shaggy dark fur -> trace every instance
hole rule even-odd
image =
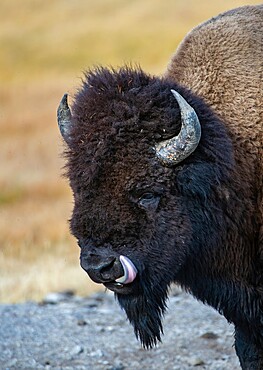
[[[110,248],[128,256],[139,266],[140,279],[134,295],[118,295],[118,299],[134,326],[144,345],[149,348],[160,339],[161,323],[160,317],[164,311],[168,287],[171,282],[179,279],[185,286],[200,289],[201,270],[204,274],[202,282],[207,283],[207,276],[210,272],[211,258],[215,258],[221,244],[228,250],[228,243],[224,241],[228,222],[226,216],[227,206],[221,194],[224,188],[228,188],[233,162],[231,143],[220,120],[205,106],[203,102],[181,87],[169,82],[147,76],[142,71],[123,68],[119,72],[101,69],[88,73],[73,107],[73,116],[76,123],[71,133],[72,143],[67,153],[68,159],[68,173],[75,198],[75,206],[71,223],[72,233],[81,241],[83,246],[91,244],[95,240],[97,246],[103,246],[107,242]],[[155,157],[154,144],[158,141],[178,133],[180,126],[180,113],[176,102],[170,91],[172,87],[181,93],[195,109],[198,114],[203,130],[202,139],[194,155],[175,168],[164,168]],[[145,192],[154,194],[158,199],[157,210],[150,207],[143,209],[139,206],[139,200]],[[211,288],[207,286],[196,296],[205,296],[203,291]],[[214,290],[210,297],[206,298],[209,302],[214,295]]]
[[[263,319],[262,315],[263,285],[262,252],[259,248],[260,219],[257,204],[256,181],[248,176],[249,154],[232,138],[236,136],[202,99],[169,77],[159,78],[149,76],[137,68],[123,67],[119,71],[102,68],[87,72],[81,89],[76,96],[73,107],[73,123],[66,155],[67,159],[67,172],[74,195],[75,202],[71,223],[71,230],[79,242],[83,261],[89,255],[98,253],[105,257],[125,255],[137,266],[138,274],[134,282],[122,288],[112,286],[120,305],[124,308],[137,336],[145,347],[150,348],[161,340],[162,326],[162,317],[165,311],[168,291],[171,283],[176,282],[200,300],[214,307],[230,321],[234,323],[236,330],[236,350],[243,368],[256,370],[263,369]],[[181,126],[180,111],[171,89],[177,90],[197,112],[202,129],[201,140],[196,150],[182,162],[173,167],[165,167],[155,158],[155,143],[178,134]]]

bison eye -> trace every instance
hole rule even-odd
[[[148,192],[143,194],[142,195],[138,201],[138,205],[142,208],[147,209],[156,210],[158,206],[160,199],[160,195],[154,193]]]

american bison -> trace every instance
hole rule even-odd
[[[262,121],[263,5],[242,7],[217,16],[193,29],[181,43],[163,76],[157,77],[146,74],[140,68],[124,67],[117,70],[99,67],[86,72],[82,86],[75,97],[71,114],[65,94],[58,108],[58,121],[61,133],[66,143],[67,173],[74,196],[74,208],[71,220],[71,231],[78,241],[81,251],[80,259],[82,267],[95,282],[103,284],[114,292],[144,347],[149,348],[161,340],[163,316],[170,284],[175,281],[201,301],[214,307],[235,325],[235,347],[243,369],[263,369],[263,231],[262,182],[263,175],[262,152]]]

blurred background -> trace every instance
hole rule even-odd
[[[79,265],[79,251],[75,241],[69,234],[68,223],[72,207],[72,196],[66,180],[62,178],[63,168],[63,145],[57,128],[56,117],[57,106],[64,92],[73,96],[81,82],[83,71],[97,64],[118,67],[125,63],[138,63],[146,71],[152,74],[162,74],[178,44],[189,30],[199,23],[226,10],[247,4],[258,4],[262,1],[238,0],[224,0],[218,1],[202,0],[36,0],[1,0],[0,7],[0,302],[21,302],[27,300],[40,300],[49,292],[70,289],[81,295],[87,295],[100,287],[91,282]]]

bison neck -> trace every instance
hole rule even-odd
[[[205,274],[200,271],[204,271],[197,266],[196,261],[193,261],[193,264],[189,263],[188,267],[178,276],[177,280],[185,290],[189,292],[199,300],[213,307],[221,314],[225,316],[228,321],[240,326],[240,324],[244,327],[251,328],[252,326],[257,330],[262,324],[260,321],[260,315],[262,304],[262,300],[263,288],[251,284],[243,279],[234,278],[230,279],[230,277],[226,278],[222,276],[212,276],[212,274]]]

